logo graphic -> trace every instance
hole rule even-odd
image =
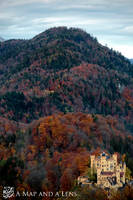
[[[6,198],[4,199],[10,198],[14,196],[14,187],[10,187],[8,186],[9,187],[4,187],[3,190],[3,198]]]

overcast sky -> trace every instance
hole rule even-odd
[[[16,38],[20,38],[27,39],[31,38],[37,34],[44,31],[49,28],[59,26],[78,27],[83,29],[94,36],[97,37],[98,41],[105,45],[106,44],[114,49],[120,51],[124,55],[129,58],[133,58],[133,0],[0,0],[0,36],[6,39]]]

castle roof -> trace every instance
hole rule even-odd
[[[106,156],[106,153],[104,152],[100,155],[105,156]]]
[[[105,157],[106,160],[114,160],[112,159],[114,158],[110,157],[111,156],[104,152],[102,153],[94,159],[99,160],[103,157]]]
[[[120,172],[120,177],[123,177],[124,176],[124,172]]]

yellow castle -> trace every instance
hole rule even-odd
[[[116,155],[116,153],[111,156],[108,154],[104,152],[102,152],[99,156],[91,155],[91,169],[93,174],[94,170],[97,174],[97,186],[104,188],[116,188],[121,187],[125,184],[125,180],[126,164],[121,162],[122,163],[118,163],[117,153]]]

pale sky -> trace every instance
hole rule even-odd
[[[133,58],[133,0],[0,0],[0,36],[6,39],[18,38],[21,39],[29,39],[51,27],[60,26],[76,27],[81,28],[92,35],[97,37],[98,41],[104,45],[107,44],[107,46],[119,51],[125,56],[129,58]]]

